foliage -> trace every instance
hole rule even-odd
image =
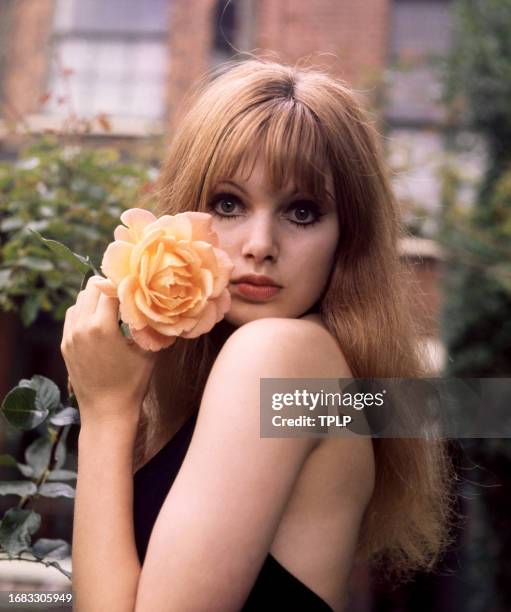
[[[511,22],[511,0],[467,0],[455,2],[455,43],[448,62],[446,100],[450,102],[452,130],[470,129],[483,135],[487,143],[488,167],[475,202],[471,207],[464,207],[457,201],[458,195],[456,172],[447,167],[444,174],[444,226],[441,238],[451,254],[445,288],[447,297],[443,327],[451,359],[446,374],[457,376],[507,376],[511,370],[511,327],[509,320],[511,305],[511,162],[510,154],[511,130],[511,40],[504,25]]]
[[[115,149],[87,147],[82,144],[63,144],[57,136],[44,135],[21,151],[19,160],[0,163],[0,309],[19,312],[25,326],[31,325],[40,310],[49,311],[57,322],[63,319],[66,309],[74,303],[80,282],[73,262],[52,251],[35,238],[31,230],[43,233],[47,239],[65,243],[75,253],[89,253],[92,266],[99,267],[101,257],[123,210],[135,205],[143,189],[147,189],[153,174],[152,168],[145,162],[122,161]]]
[[[511,0],[455,0],[455,43],[448,63],[446,97],[450,105],[451,143],[455,143],[457,132],[462,129],[479,133],[486,141],[488,164],[475,201],[469,208],[460,205],[457,173],[446,168],[444,187],[445,211],[443,241],[448,245],[450,255],[444,290],[447,300],[443,315],[443,332],[450,360],[446,374],[452,376],[487,377],[510,376],[511,366],[511,106],[511,38],[508,33],[511,20]],[[484,465],[478,484],[472,479],[464,483],[465,498],[470,499],[476,485],[479,494],[471,509],[472,538],[468,539],[465,554],[469,563],[464,578],[470,587],[468,612],[477,612],[491,608],[496,611],[511,609],[511,592],[506,572],[509,566],[510,541],[505,527],[509,509],[509,464],[511,457],[511,446],[508,439],[474,439],[463,441],[464,449],[475,465]],[[485,578],[483,587],[478,583],[483,574]],[[493,482],[486,483],[489,474]]]
[[[75,488],[65,481],[76,480],[77,473],[65,468],[66,456],[66,439],[71,426],[79,423],[79,414],[74,394],[65,404],[61,402],[61,392],[52,380],[35,374],[30,380],[24,378],[6,396],[1,406],[1,412],[7,423],[18,430],[27,431],[36,429],[41,433],[25,450],[23,464],[10,455],[0,455],[0,465],[17,468],[25,480],[0,481],[0,495],[14,495],[20,497],[18,505],[7,510],[0,522],[0,559],[28,559],[22,556],[29,553],[35,560],[54,567],[71,579],[71,574],[62,568],[56,561],[70,556],[70,546],[65,540],[41,538],[32,543],[33,537],[41,526],[41,515],[29,507],[40,497],[60,497],[74,499]]]
[[[495,163],[500,158],[510,159],[511,155],[509,144],[511,137],[511,113],[509,101],[511,100],[511,37],[509,31],[511,20],[511,0],[457,0],[454,4],[454,46],[449,58],[445,100],[450,103],[453,121],[457,120],[461,111],[465,124],[484,133],[489,139]]]

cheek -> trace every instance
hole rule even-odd
[[[300,251],[296,253],[296,258],[297,268],[310,279],[315,279],[317,284],[321,282],[328,276],[333,264],[338,240],[338,232],[331,231],[319,234],[311,238],[310,242],[305,243]]]
[[[227,231],[222,226],[222,225],[213,221],[212,227],[217,235],[219,242],[219,247],[227,253],[231,258],[236,254],[236,250],[238,246],[236,242],[236,237],[235,233]]]

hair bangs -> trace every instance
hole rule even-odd
[[[244,180],[248,180],[251,175],[258,156],[262,153],[266,179],[274,192],[284,190],[292,183],[301,192],[309,194],[319,202],[335,195],[327,192],[325,179],[331,169],[327,153],[328,148],[319,124],[309,109],[303,104],[291,99],[287,99],[259,105],[251,108],[234,118],[219,135],[204,181],[203,199],[206,200],[214,187],[220,182],[238,175]],[[204,201],[200,207],[206,206]]]
[[[271,114],[269,121],[265,124],[262,136],[262,148],[264,152],[265,169],[268,182],[274,191],[284,190],[291,182],[302,192],[309,194],[319,201],[325,200],[328,196],[326,188],[326,178],[331,169],[327,153],[327,145],[320,126],[309,109],[302,103],[292,100],[288,100],[282,104],[278,111]]]

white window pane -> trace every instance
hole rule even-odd
[[[168,12],[170,0],[81,0],[74,4],[73,17],[74,30],[119,31],[165,32],[168,28]]]
[[[54,114],[65,114],[66,107],[58,104],[58,99],[66,95],[66,92],[64,88],[64,85],[61,80],[57,79],[56,74],[51,72],[50,76],[47,89],[50,95],[50,97],[45,107],[45,111]]]
[[[75,0],[57,0],[56,3],[54,15],[54,27],[55,31],[67,31],[73,28],[73,17]]]
[[[82,40],[64,40],[59,43],[55,50],[56,56],[54,59],[58,59],[62,66],[73,69],[74,71],[79,72],[86,70],[94,64],[96,52],[95,46],[89,42]]]
[[[133,56],[132,69],[136,74],[145,75],[163,76],[165,70],[168,63],[168,54],[166,44],[151,42],[141,42],[133,46]]]
[[[160,118],[163,114],[163,88],[161,82],[147,81],[137,81],[130,92],[130,96],[126,110],[129,115],[154,118]]]
[[[90,117],[93,113],[92,103],[93,97],[93,86],[89,80],[78,80],[74,83],[73,92],[73,101],[77,114],[80,116]]]
[[[391,34],[391,52],[396,55],[402,52],[413,51],[420,53],[430,53],[441,54],[446,52],[449,46],[451,25],[450,10],[450,2],[435,0],[395,0],[392,7]]]
[[[97,47],[98,51],[97,56],[96,71],[102,78],[110,76],[119,76],[125,74],[128,63],[127,55],[130,45],[125,42],[111,41],[113,42],[105,42],[97,43]]]
[[[122,87],[120,81],[114,82],[102,81],[97,83],[94,93],[91,112],[96,113],[119,114],[122,91]]]

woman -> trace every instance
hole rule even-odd
[[[193,340],[181,339],[156,355],[128,344],[117,328],[118,301],[101,294],[92,279],[67,314],[61,347],[82,413],[73,541],[74,593],[78,610],[171,610],[210,611],[307,609],[343,611],[353,561],[368,558],[396,576],[432,567],[446,541],[450,469],[442,443],[420,439],[322,438],[260,438],[259,378],[424,377],[405,290],[408,279],[399,262],[396,245],[402,229],[374,129],[356,97],[344,84],[314,69],[289,67],[273,61],[253,60],[227,65],[209,82],[201,85],[172,142],[159,179],[157,214],[173,214],[186,210],[209,211],[221,245],[234,262],[230,311],[210,332]],[[255,289],[249,281],[277,284],[279,289]]]

